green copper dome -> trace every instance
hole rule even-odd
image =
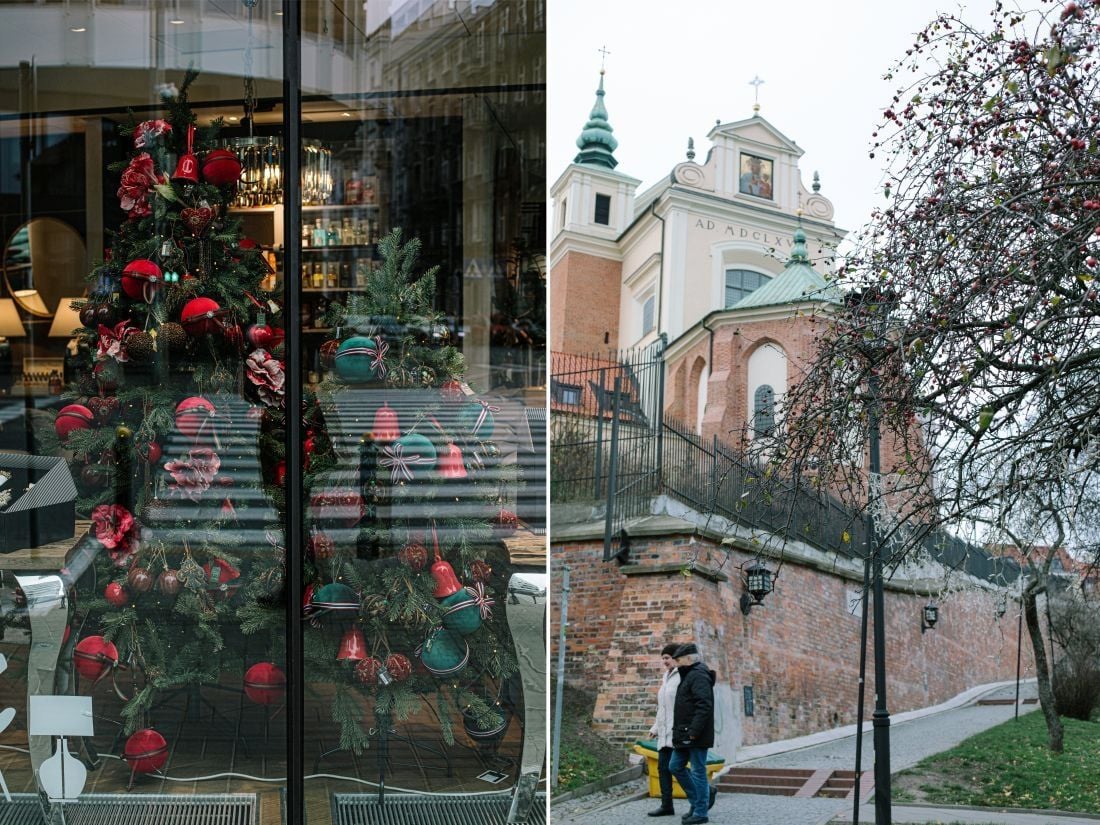
[[[613,129],[608,122],[608,114],[603,102],[604,93],[603,80],[603,73],[601,69],[599,85],[596,94],[596,100],[589,117],[576,143],[580,151],[574,159],[574,163],[602,166],[613,170],[618,162],[613,156],[613,152],[619,143],[612,133]]]
[[[839,304],[841,299],[835,288],[811,266],[806,243],[807,237],[802,227],[800,222],[793,235],[792,250],[784,271],[734,305],[732,309],[742,309],[800,303],[809,301]]]

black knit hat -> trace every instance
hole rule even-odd
[[[676,650],[678,650],[681,645],[678,643],[671,643],[664,646],[661,650],[661,655],[664,656],[666,655],[673,656]]]
[[[677,659],[688,655],[698,655],[698,650],[695,644],[691,642],[679,645],[673,654],[673,657]]]

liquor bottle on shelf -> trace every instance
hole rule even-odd
[[[303,221],[302,226],[302,233],[301,244],[302,248],[309,248],[312,244],[312,230],[310,226]]]
[[[337,285],[339,263],[335,261],[331,261],[326,263],[325,288],[335,288]]]
[[[345,261],[340,264],[339,287],[344,288],[348,288],[352,287],[351,263]]]
[[[327,310],[327,302],[324,298],[320,298],[317,303],[314,311],[313,326],[316,329],[320,329],[324,327],[324,316]]]
[[[355,264],[355,287],[359,288],[366,287],[368,283],[370,270],[368,258],[357,258]]]
[[[331,246],[335,246],[341,244],[339,231],[335,222],[330,222],[330,223],[326,236],[326,245]]]
[[[322,224],[322,218],[315,218],[314,225],[312,232],[312,241],[311,246],[316,247],[323,247],[327,245],[327,233]]]
[[[363,203],[364,197],[364,187],[358,171],[352,171],[348,179],[344,185],[344,204],[359,204]]]
[[[317,261],[312,264],[311,283],[312,288],[317,289],[323,288],[324,284],[323,262]]]

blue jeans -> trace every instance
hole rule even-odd
[[[693,748],[689,749],[675,748],[670,760],[669,770],[683,788],[691,806],[691,811],[695,816],[703,818],[708,817],[709,789],[706,767],[707,748]]]

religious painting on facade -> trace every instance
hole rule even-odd
[[[774,162],[769,159],[743,153],[740,157],[740,168],[739,189],[740,193],[769,199],[773,197],[772,191],[774,174]]]

